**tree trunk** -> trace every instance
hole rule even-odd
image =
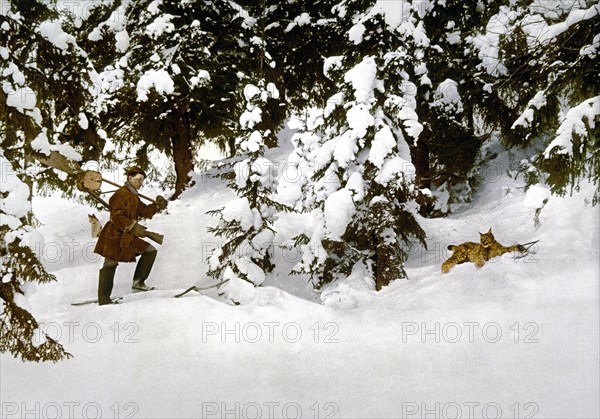
[[[404,277],[403,273],[402,262],[398,251],[395,245],[391,244],[386,244],[383,238],[377,236],[377,241],[375,247],[375,262],[374,276],[376,287],[376,291],[380,291],[385,286],[389,285],[393,280]]]
[[[417,143],[417,146],[414,150],[413,162],[415,166],[416,181],[418,188],[431,188],[430,168],[429,155],[428,138],[422,138],[424,137],[428,137],[427,133],[424,129]]]
[[[190,178],[189,174],[194,168],[194,162],[193,158],[189,116],[185,104],[181,103],[179,106],[179,112],[176,121],[175,133],[172,139],[172,149],[176,175],[175,191],[171,199],[177,199],[188,185]]]

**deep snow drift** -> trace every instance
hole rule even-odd
[[[133,417],[137,418],[328,417],[342,418],[407,417],[472,417],[599,418],[599,209],[586,205],[582,196],[594,187],[584,184],[581,192],[565,198],[551,197],[541,213],[539,229],[534,226],[533,217],[544,191],[524,193],[522,181],[507,177],[508,155],[502,154],[487,167],[485,179],[472,204],[445,219],[420,220],[428,235],[428,249],[414,248],[406,267],[410,280],[397,281],[378,293],[371,291],[357,269],[344,284],[320,294],[309,289],[303,276],[291,276],[281,268],[270,276],[248,305],[232,306],[221,301],[215,290],[176,299],[171,296],[193,284],[211,285],[206,276],[206,257],[216,242],[205,230],[216,221],[204,212],[219,207],[235,196],[220,181],[196,175],[196,185],[147,224],[150,229],[166,235],[149,282],[160,290],[127,296],[123,305],[73,307],[69,303],[95,297],[100,258],[93,254],[87,215],[94,210],[53,196],[33,200],[46,242],[40,249],[46,267],[57,276],[59,282],[29,288],[30,307],[49,335],[58,338],[75,358],[56,364],[26,364],[2,354],[0,387],[3,417]],[[478,239],[478,233],[492,227],[497,240],[505,245],[540,240],[534,254],[518,260],[508,253],[478,269],[472,264],[459,265],[443,276],[439,264],[450,255],[445,246]],[[300,231],[306,218],[292,213],[278,219],[276,242],[284,243]],[[128,294],[134,264],[121,264],[117,271],[113,296]],[[293,266],[295,254],[279,250],[277,257]],[[269,158],[285,162],[286,153],[276,149]],[[106,223],[107,213],[97,215]],[[158,193],[144,187],[142,193]]]

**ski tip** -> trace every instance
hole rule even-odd
[[[98,299],[90,299],[88,300],[81,301],[79,302],[75,302],[71,303],[71,306],[82,306],[86,305],[97,304],[98,303]],[[123,298],[124,297],[113,297],[115,298],[111,298],[111,304],[118,304],[122,302]]]

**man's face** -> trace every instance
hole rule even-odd
[[[140,174],[135,174],[137,175],[128,177],[128,180],[131,185],[138,191],[141,187],[144,181],[144,175]]]

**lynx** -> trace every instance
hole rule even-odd
[[[99,237],[100,233],[102,230],[102,226],[97,217],[93,214],[88,214],[88,219],[91,226],[91,237],[95,238]]]
[[[517,251],[523,252],[524,248],[518,244],[507,247],[500,244],[494,237],[491,229],[486,233],[480,233],[480,243],[466,242],[459,245],[449,245],[447,248],[453,252],[452,256],[443,263],[441,267],[443,273],[447,273],[454,265],[470,262],[474,263],[476,267],[480,268],[490,259],[501,255],[505,253]]]

